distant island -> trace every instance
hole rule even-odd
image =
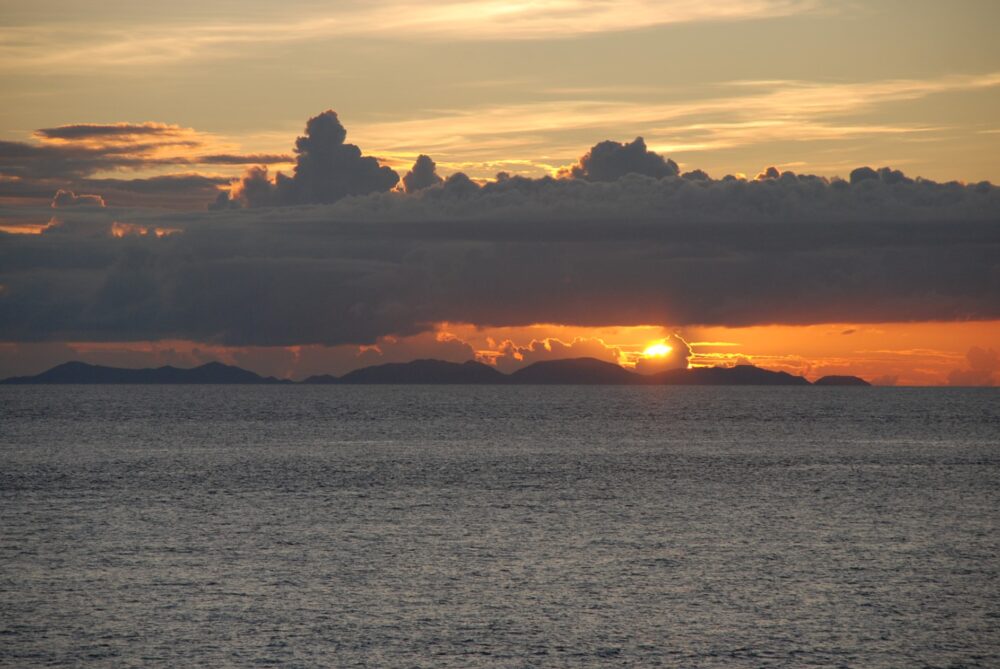
[[[761,386],[870,386],[868,382],[853,376],[826,376],[812,384],[803,377],[747,365],[723,367],[676,369],[648,375],[637,374],[617,365],[590,357],[537,362],[509,374],[505,374],[488,365],[473,361],[458,363],[435,360],[417,360],[406,363],[390,363],[354,370],[340,377],[329,375],[312,376],[298,383],[313,385],[432,384],[519,385],[665,385]],[[265,377],[241,368],[214,362],[190,369],[169,366],[143,369],[116,368],[73,361],[59,365],[37,375],[7,378],[0,383],[8,385],[41,384],[214,384],[266,385],[293,384],[290,380]]]

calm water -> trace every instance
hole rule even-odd
[[[12,666],[92,666],[649,667],[1000,667],[1000,390],[841,389],[837,388],[335,387],[78,387],[0,388],[0,663]]]

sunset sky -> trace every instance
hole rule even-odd
[[[646,372],[666,366],[752,364],[808,376],[855,374],[884,385],[1000,385],[1000,188],[1000,92],[1000,4],[994,1],[721,0],[478,2],[179,0],[169,2],[38,0],[0,4],[0,377],[33,373],[71,359],[125,366],[192,365],[216,359],[268,374],[295,378],[414,358],[479,359],[509,371],[543,358],[594,356]],[[666,355],[642,355],[656,343],[670,348]]]

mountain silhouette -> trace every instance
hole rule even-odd
[[[378,365],[352,371],[339,378],[331,375],[318,375],[307,378],[301,383],[314,385],[325,384],[359,385],[364,384],[400,384],[621,385],[811,385],[806,378],[746,365],[731,367],[676,369],[648,375],[640,375],[615,364],[591,358],[577,358],[537,362],[507,375],[486,364],[473,361],[458,363],[427,359]],[[35,376],[13,377],[0,382],[6,384],[289,384],[293,381],[260,376],[250,371],[216,362],[189,369],[167,366],[154,369],[127,369],[92,365],[81,362],[67,362]],[[828,376],[817,381],[817,385],[838,385],[865,386],[869,384],[856,376]]]
[[[428,359],[422,359],[404,363],[390,363],[354,370],[339,378],[328,375],[315,376],[305,379],[302,383],[311,384],[499,384],[505,382],[506,377],[494,368],[479,362],[471,361],[457,363]]]
[[[722,367],[675,369],[646,376],[646,383],[652,385],[810,385],[809,381],[803,377],[764,369],[751,365],[737,365],[733,367]]]
[[[132,369],[109,367],[74,361],[59,365],[35,376],[15,377],[4,380],[3,384],[278,384],[291,382],[270,377],[262,377],[250,371],[216,362],[212,362],[190,369],[184,369],[168,366],[158,368]]]
[[[822,386],[839,386],[868,387],[872,385],[870,383],[856,376],[842,375],[830,375],[819,378],[813,385]]]
[[[616,364],[606,362],[591,358],[576,358],[536,362],[512,373],[508,378],[511,384],[567,384],[590,385],[633,385],[639,382],[640,377]]]

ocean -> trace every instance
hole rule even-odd
[[[5,666],[184,667],[1000,667],[1000,389],[487,386],[26,386],[0,388],[0,664]]]

